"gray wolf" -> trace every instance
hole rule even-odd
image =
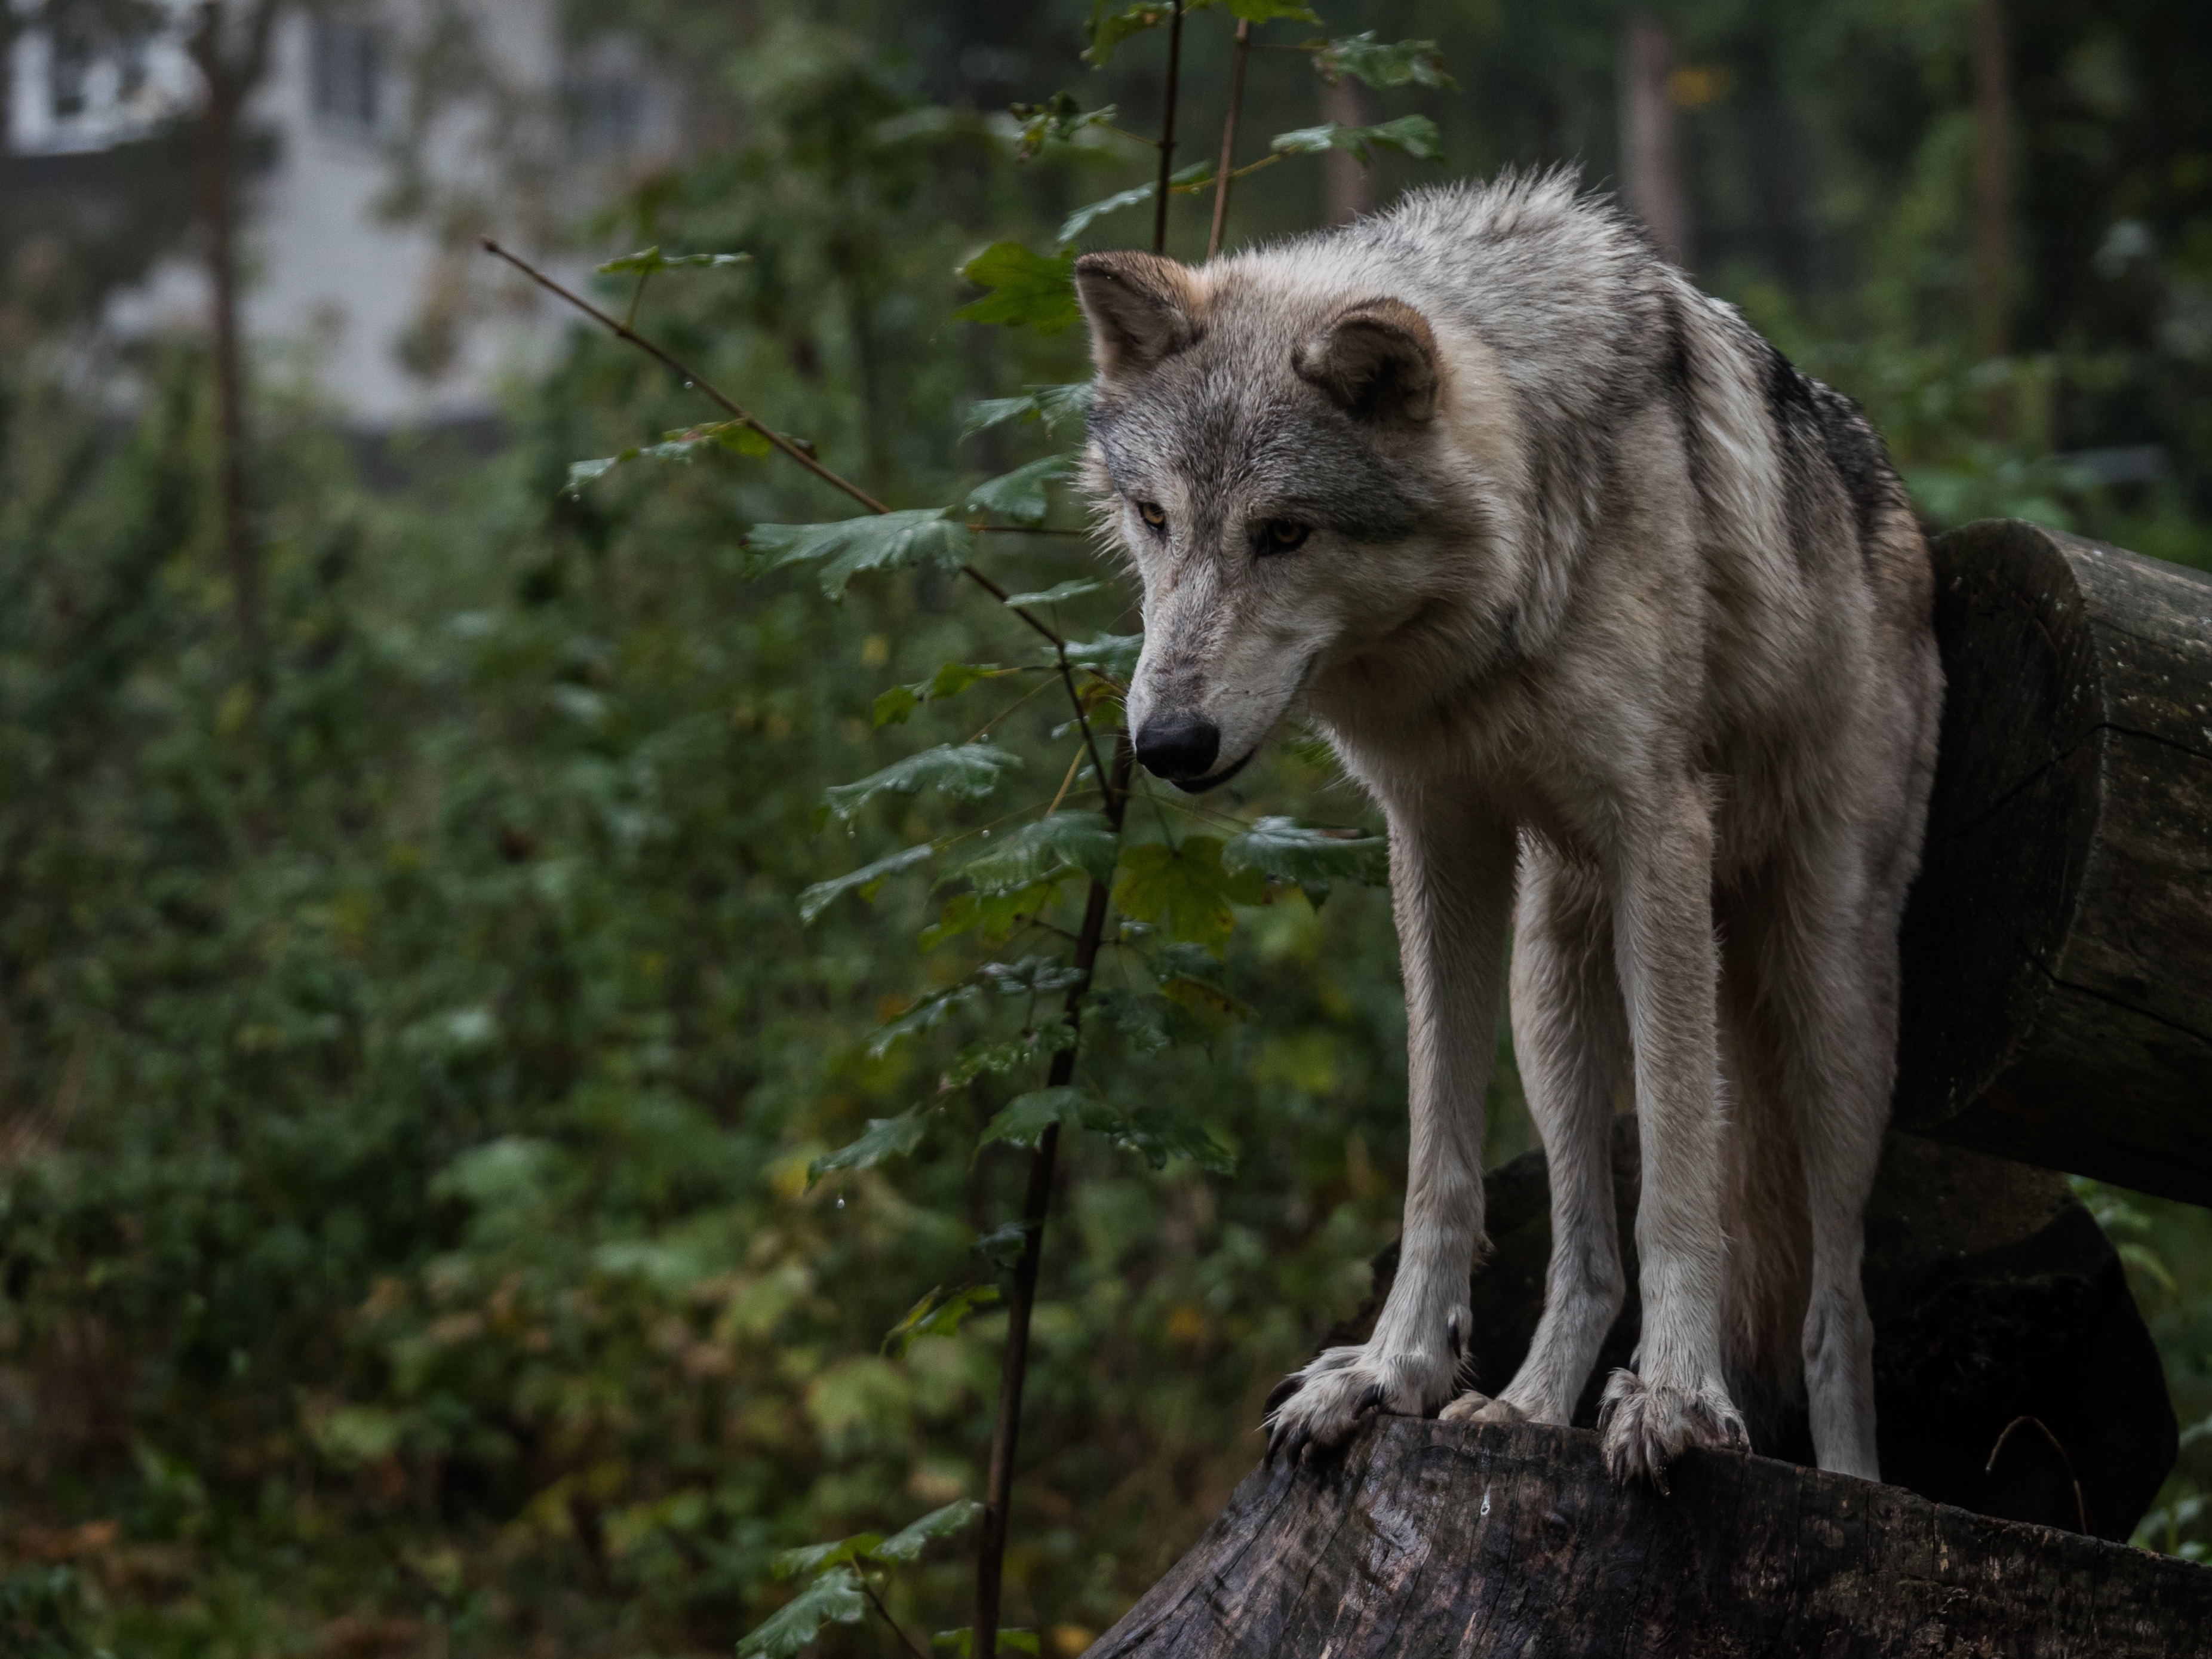
[[[1607,1380],[1600,1429],[1615,1478],[1656,1480],[1685,1447],[1748,1444],[1743,1402],[1804,1395],[1820,1467],[1877,1479],[1869,1323],[1861,1284],[1863,1221],[1892,1091],[1900,910],[1917,861],[1942,696],[1924,538],[1879,441],[1850,401],[1800,374],[1729,307],[1699,293],[1621,213],[1558,172],[1418,191],[1381,216],[1194,267],[1142,252],[1090,253],[1073,267],[1097,374],[1087,463],[1102,523],[1142,580],[1145,643],[1127,705],[1137,757],[1149,770],[1194,793],[1233,778],[1287,714],[1316,726],[1385,815],[1409,1024],[1410,1145],[1400,1271],[1369,1342],[1325,1352],[1275,1390],[1270,1451],[1339,1445],[1370,1412],[1566,1424],[1625,1293],[1607,1176],[1608,1123],[1632,1091],[1644,1172],[1637,1227],[1644,1319],[1633,1368]],[[1496,1398],[1455,1393],[1470,1271],[1484,1246],[1480,1149],[1510,917],[1514,1047],[1549,1164],[1555,1237],[1543,1316],[1525,1364]]]

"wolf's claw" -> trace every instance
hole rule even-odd
[[[1693,1446],[1714,1449],[1749,1450],[1749,1437],[1741,1416],[1717,1382],[1693,1390],[1649,1385],[1630,1370],[1616,1370],[1607,1382],[1597,1423],[1606,1462],[1617,1484],[1625,1485],[1638,1478],[1649,1480],[1662,1495],[1668,1493],[1666,1468],[1681,1451]]]
[[[1333,1448],[1343,1443],[1364,1419],[1380,1413],[1411,1416],[1431,1415],[1450,1396],[1455,1355],[1449,1351],[1376,1352],[1370,1345],[1328,1350],[1279,1384],[1269,1397],[1267,1425],[1270,1431],[1271,1459],[1277,1450]]]

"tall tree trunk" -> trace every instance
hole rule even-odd
[[[2009,103],[2002,0],[1976,0],[1970,54],[1973,119],[1972,196],[1973,246],[1973,342],[1978,357],[1984,362],[2006,357],[2010,349],[2008,218]],[[2011,436],[2013,412],[2007,387],[1991,387],[1988,408],[1991,430],[2000,438]]]
[[[261,565],[253,532],[246,455],[248,421],[246,374],[240,319],[239,246],[241,228],[240,191],[241,140],[246,104],[263,73],[278,0],[255,0],[241,29],[232,23],[224,0],[204,0],[190,50],[204,82],[204,101],[196,132],[198,205],[210,304],[210,333],[217,398],[218,434],[218,491],[223,550],[240,642],[258,675],[263,665]]]
[[[1322,161],[1323,219],[1328,224],[1345,224],[1373,209],[1371,175],[1355,155],[1332,149]],[[1348,127],[1368,125],[1368,111],[1358,84],[1346,76],[1333,84],[1323,82],[1321,90],[1321,108],[1323,120]]]
[[[1667,27],[1647,15],[1629,18],[1622,31],[1619,70],[1620,164],[1623,197],[1628,210],[1644,222],[1663,257],[1686,269],[1693,259],[1692,217],[1681,161],[1678,113],[1668,87],[1673,69],[1673,44]]]

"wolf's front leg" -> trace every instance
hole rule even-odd
[[[1370,1340],[1362,1346],[1328,1350],[1279,1385],[1267,1403],[1271,1451],[1339,1444],[1371,1412],[1431,1416],[1451,1397],[1459,1358],[1469,1335],[1468,1290],[1474,1258],[1483,1240],[1482,1147],[1485,1099],[1495,1047],[1501,959],[1513,883],[1514,843],[1511,826],[1454,802],[1427,799],[1385,805],[1389,812],[1393,892],[1407,1006],[1410,1133],[1407,1194],[1398,1271]]]
[[[1599,1423],[1604,1454],[1617,1480],[1644,1475],[1664,1491],[1666,1464],[1688,1446],[1748,1446],[1748,1436],[1723,1382],[1720,1337],[1724,1246],[1719,1218],[1720,1166],[1717,1020],[1717,963],[1711,910],[1712,836],[1708,807],[1687,780],[1648,819],[1636,825],[1615,863],[1616,951],[1632,1042],[1643,1185],[1637,1221],[1644,1322],[1633,1371],[1615,1371],[1605,1392]]]

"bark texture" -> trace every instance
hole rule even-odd
[[[2198,1203],[2212,1203],[2212,580],[2197,573],[2015,521],[1984,521],[1938,538],[1936,628],[1949,684],[1923,869],[1905,922],[1903,1013],[1896,1124],[1966,1146]]]
[[[1876,1655],[2134,1659],[2199,1651],[2212,1625],[2212,1570],[2118,1545],[1938,1505],[1904,1491],[1741,1454],[1691,1453],[1674,1468],[1671,1496],[1612,1486],[1591,1431],[1383,1418],[1362,1431],[1340,1461],[1314,1469],[1279,1463],[1254,1471],[1200,1542],[1091,1650],[1091,1659],[1318,1659],[1542,1655],[1544,1659],[1627,1659],[1657,1654],[1874,1659]]]

